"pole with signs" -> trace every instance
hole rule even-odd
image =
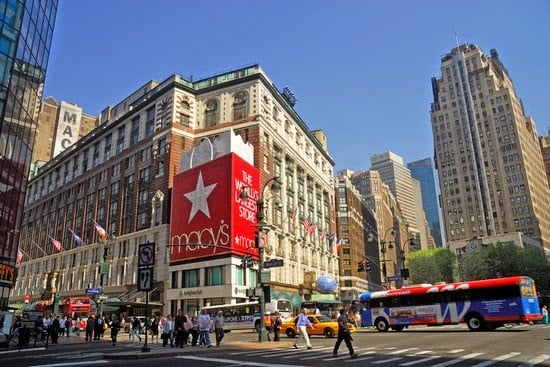
[[[155,261],[155,244],[148,241],[146,244],[139,244],[138,269],[138,291],[145,291],[146,295],[145,314],[146,318],[145,323],[145,342],[141,352],[148,352],[151,350],[148,346],[148,334],[149,324],[148,307],[149,291],[151,291],[153,287],[153,273]]]

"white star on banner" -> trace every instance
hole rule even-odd
[[[218,183],[215,183],[206,187],[204,185],[201,171],[199,174],[195,190],[183,195],[192,203],[192,207],[190,213],[188,223],[192,222],[191,221],[197,213],[199,211],[203,212],[210,219],[209,207],[208,206],[207,199],[214,189]]]

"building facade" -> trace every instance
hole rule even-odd
[[[172,264],[168,247],[171,216],[171,192],[174,176],[180,172],[180,156],[205,140],[212,141],[230,129],[254,147],[253,165],[259,170],[261,185],[276,176],[281,178],[283,190],[266,218],[272,226],[267,238],[266,259],[283,258],[285,266],[271,269],[271,294],[275,297],[287,297],[300,304],[299,284],[303,283],[304,274],[330,274],[338,278],[338,263],[336,253],[318,232],[308,234],[300,223],[303,217],[329,231],[335,231],[333,162],[326,148],[326,138],[322,132],[311,132],[294,110],[287,96],[276,89],[259,64],[246,67],[192,82],[175,74],[161,83],[153,81],[147,83],[116,105],[101,112],[97,129],[75,143],[71,150],[62,152],[52,161],[42,167],[30,184],[23,226],[21,244],[31,256],[29,260],[21,263],[14,298],[19,300],[26,294],[38,294],[45,302],[53,296],[44,287],[43,280],[56,273],[54,288],[63,297],[83,294],[88,287],[100,287],[101,271],[99,264],[108,260],[110,268],[101,287],[108,298],[143,300],[144,294],[136,290],[138,245],[149,241],[156,244],[153,291],[149,292],[150,300],[164,304],[158,311],[173,314],[179,309],[193,311],[202,306],[240,301],[242,297],[225,297],[213,292],[203,276],[189,284],[186,277],[191,269],[204,268],[208,262],[179,261]],[[242,259],[235,257],[227,264],[231,278],[226,278],[225,287],[232,287]],[[96,222],[110,235],[105,241],[98,236]],[[62,251],[57,250],[54,240],[61,243]],[[82,239],[80,246],[75,235]]]
[[[39,168],[59,154],[59,153],[73,145],[76,141],[89,133],[97,127],[97,117],[84,113],[80,106],[62,101],[58,102],[52,97],[48,97],[42,101],[38,121],[38,128],[40,139],[36,139],[33,151],[31,172],[30,177],[32,178]]]
[[[441,231],[440,213],[439,206],[438,197],[435,179],[435,171],[431,158],[426,158],[424,159],[408,163],[407,167],[410,171],[412,177],[420,182],[422,202],[424,210],[429,226],[431,235],[435,241],[436,247],[443,247],[443,237]]]
[[[496,50],[492,50],[487,57],[478,46],[473,44],[464,44],[453,49],[441,59],[441,76],[432,80],[433,100],[430,117],[435,147],[435,160],[441,195],[441,203],[447,241],[452,250],[470,239],[519,232],[539,241],[547,249],[550,245],[550,195],[535,123],[531,118],[526,116],[520,99],[516,94],[512,81]]]
[[[369,227],[366,222],[368,213],[374,219],[373,215],[368,210],[362,199],[361,195],[353,185],[349,178],[349,171],[345,170],[338,173],[335,183],[337,231],[339,238],[339,259],[340,279],[341,299],[348,304],[355,300],[358,300],[360,294],[370,289],[368,277],[369,273],[365,268],[368,257],[366,252]],[[378,261],[378,259],[373,259],[373,261]],[[370,259],[368,265],[371,266]]]
[[[38,114],[47,67],[58,1],[28,0],[3,1],[0,7],[0,35],[2,42],[0,57],[0,210],[0,310],[7,308],[10,289],[15,286],[16,264],[29,256],[18,248],[30,163],[37,127]]]

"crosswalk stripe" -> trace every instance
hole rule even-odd
[[[410,366],[421,363],[428,362],[428,361],[436,359],[441,358],[440,356],[430,356],[425,358],[417,360],[404,363],[400,364],[400,366]]]
[[[536,357],[517,367],[530,367],[535,365],[539,363],[541,363],[550,358],[550,355],[544,354],[541,355]]]
[[[382,360],[373,361],[372,364],[381,364],[388,363],[403,359],[403,357],[393,357],[395,358],[391,358]]]
[[[470,354],[462,356],[452,360],[445,362],[440,363],[432,366],[430,367],[443,367],[459,363],[465,360],[477,357],[478,356],[484,354],[482,353],[470,353]]]
[[[491,360],[486,361],[476,364],[470,367],[484,367],[489,366],[497,362],[505,360],[511,358],[520,354],[522,354],[518,352],[511,352],[511,353],[504,355],[499,356],[494,358]]]
[[[389,355],[401,354],[412,350],[417,350],[420,348],[416,348],[412,347],[414,348],[408,348],[394,351],[390,353],[387,354]]]

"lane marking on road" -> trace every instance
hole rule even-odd
[[[219,358],[213,358],[193,356],[178,356],[174,358],[180,359],[200,361],[207,362],[225,363],[229,363],[241,366],[247,366],[268,367],[308,367],[310,366],[281,364],[265,363],[249,361],[244,361],[227,359]]]
[[[466,360],[477,357],[478,356],[484,354],[482,353],[470,353],[472,354],[465,355],[461,357],[445,362],[440,363],[432,366],[430,367],[443,367],[459,363]]]
[[[459,353],[464,351],[464,349],[455,349],[450,351],[447,353],[454,354]]]
[[[73,366],[76,364],[73,362],[67,362],[69,363],[65,363],[45,364],[29,366],[30,367],[58,367],[69,366]],[[109,361],[105,360],[96,360],[92,361],[82,361],[78,362],[78,365],[91,365],[102,364],[106,364],[110,363]]]
[[[521,354],[522,353],[516,352],[511,352],[511,353],[503,355],[496,357],[491,360],[486,361],[476,364],[470,367],[484,367],[489,366],[497,362],[505,360]]]

